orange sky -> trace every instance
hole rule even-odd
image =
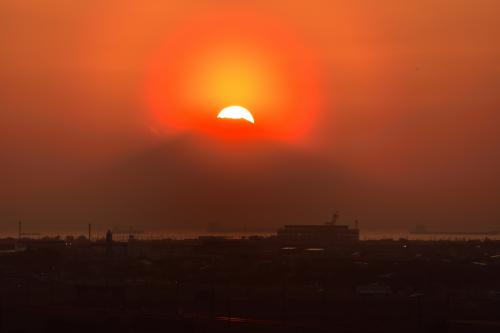
[[[276,226],[288,221],[320,223],[334,208],[340,210],[347,222],[358,217],[367,229],[408,228],[417,223],[445,226],[470,226],[499,227],[500,139],[497,129],[500,106],[500,2],[493,0],[394,1],[256,1],[248,2],[220,1],[129,1],[3,0],[0,4],[0,37],[3,47],[0,56],[0,174],[2,178],[0,224],[9,228],[19,218],[46,227],[75,228],[89,219],[155,227],[198,227],[215,218],[229,225]],[[237,142],[207,134],[205,116],[214,115],[233,98],[250,104],[261,133],[248,142]],[[237,67],[228,82],[213,77]],[[163,95],[151,78],[158,74],[166,91]],[[242,89],[231,86],[234,75],[245,77],[234,84]],[[105,208],[99,205],[104,199],[110,202]],[[206,23],[216,16],[218,24]],[[222,92],[212,86],[227,86]],[[158,64],[165,72],[154,70]]]

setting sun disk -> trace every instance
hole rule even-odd
[[[251,113],[245,108],[241,106],[228,106],[220,111],[217,116],[217,118],[222,119],[241,119],[245,120],[254,124],[254,119]]]

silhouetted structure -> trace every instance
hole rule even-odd
[[[112,254],[113,236],[111,229],[106,232],[105,243],[106,241],[106,253],[108,256]]]
[[[346,225],[337,225],[337,221],[339,216],[337,212],[332,215],[332,219],[324,224],[320,225],[286,225],[277,231],[277,236],[279,240],[294,241],[301,241],[326,243],[337,242],[350,242],[359,240],[359,228],[350,228]]]
[[[5,332],[118,332],[263,332],[334,332],[345,333],[360,332],[409,333],[432,332],[497,332],[500,307],[500,240],[427,241],[400,239],[337,242],[326,236],[328,243],[316,246],[319,231],[327,236],[326,229],[339,236],[356,229],[336,224],[337,213],[328,224],[317,226],[292,226],[286,230],[307,229],[313,236],[301,238],[315,240],[289,245],[276,240],[276,236],[235,238],[202,236],[195,239],[131,240],[127,242],[116,239],[110,229],[104,239],[96,239],[92,242],[58,238],[20,239],[25,250],[12,252],[13,244],[20,241],[12,238],[0,239],[0,293],[5,301],[2,305],[2,324]],[[348,235],[337,239],[354,239]],[[112,248],[112,256],[105,255]]]

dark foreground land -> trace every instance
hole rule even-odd
[[[0,255],[0,332],[332,332],[500,332],[500,241],[362,241],[344,245],[285,244],[274,238],[255,238],[228,240],[216,238],[176,241],[89,242],[85,239],[23,241],[5,240],[1,242],[4,249]],[[14,245],[24,250],[13,251],[8,246]]]

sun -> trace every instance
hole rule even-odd
[[[235,106],[230,106],[226,107],[219,112],[217,116],[217,118],[222,119],[242,119],[254,124],[254,119],[252,115],[249,110],[241,106],[237,106],[233,105]]]

